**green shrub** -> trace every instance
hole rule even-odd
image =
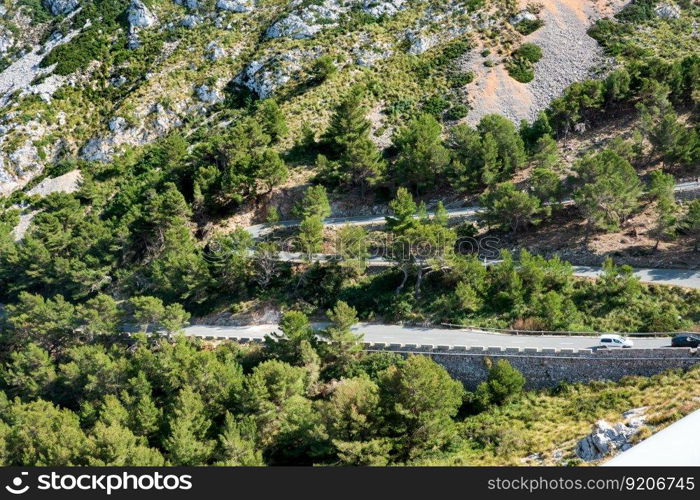
[[[514,58],[519,58],[527,61],[533,64],[539,61],[542,57],[542,51],[540,47],[535,44],[531,43],[525,43],[515,50],[512,54]]]
[[[515,28],[517,31],[526,36],[534,32],[540,28],[545,24],[543,20],[539,19],[533,20],[529,20],[525,19],[517,24]]]
[[[315,80],[319,82],[322,82],[326,80],[331,76],[337,72],[337,68],[334,60],[331,56],[327,55],[320,57],[314,61],[311,71]]]
[[[443,112],[449,108],[450,104],[448,100],[441,96],[432,96],[425,101],[423,105],[423,110],[428,113],[434,116],[440,116]]]
[[[458,103],[451,107],[447,112],[445,116],[446,120],[459,120],[466,117],[469,112],[469,108],[466,104]]]
[[[41,62],[41,66],[46,67],[56,64],[54,72],[59,75],[68,75],[73,73],[80,68],[85,68],[92,60],[102,60],[106,59],[107,53],[107,44],[103,37],[99,35],[98,31],[94,29],[90,29],[79,35],[69,43],[55,47]]]
[[[467,71],[469,72],[464,72],[450,73],[447,78],[449,83],[451,87],[455,88],[462,87],[471,83],[474,81],[475,75],[473,71]]]
[[[514,368],[507,360],[501,359],[494,365],[489,368],[487,381],[480,383],[472,397],[472,401],[481,412],[492,405],[500,405],[513,398],[517,397],[522,393],[525,383],[525,379],[520,371]]]
[[[615,17],[622,21],[633,23],[640,23],[655,18],[656,16],[654,9],[659,0],[634,0],[634,1],[625,6]]]
[[[530,63],[522,59],[514,59],[508,63],[507,68],[509,75],[517,81],[523,83],[527,83],[531,82],[534,78],[534,69]]]

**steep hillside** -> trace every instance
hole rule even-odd
[[[569,84],[590,75],[604,60],[595,42],[584,34],[594,20],[617,11],[624,2],[554,0],[518,6],[506,0],[444,0],[437,2],[406,0],[245,1],[239,0],[174,1],[170,0],[78,0],[6,1],[0,21],[0,142],[0,193],[8,193],[30,181],[47,166],[76,161],[107,161],[127,149],[143,146],[175,130],[215,129],[235,121],[241,113],[236,109],[248,92],[259,98],[274,96],[289,119],[291,133],[283,144],[288,146],[301,136],[302,123],[321,133],[332,108],[353,82],[370,83],[379,114],[375,125],[378,143],[416,109],[440,109],[449,121],[463,118],[474,124],[487,112],[498,112],[514,119],[531,119]],[[543,47],[545,57],[535,65],[535,81],[524,85],[507,76],[507,55],[525,39]],[[534,19],[543,25],[525,37],[517,31]],[[325,79],[323,64],[338,70]],[[484,59],[480,54],[487,48],[494,54]],[[491,69],[483,65],[485,59],[495,64]]]
[[[353,81],[374,77],[383,88],[380,98],[388,103],[419,102],[430,97],[421,84],[434,79],[444,87],[444,73],[431,67],[433,56],[422,54],[453,40],[460,39],[503,20],[475,2],[355,1],[295,2],[289,3],[276,1],[242,2],[222,0],[175,2],[168,0],[139,1],[107,0],[72,2],[46,0],[45,4],[8,1],[3,15],[2,72],[0,76],[1,133],[0,192],[6,193],[26,183],[48,165],[74,160],[106,161],[127,148],[142,146],[175,129],[186,129],[188,134],[202,126],[213,127],[236,120],[235,102],[243,91],[264,98],[274,94],[292,120],[292,139],[299,134],[301,122],[321,123],[329,107]],[[319,86],[314,65],[329,58],[341,72]],[[425,68],[420,78],[413,73],[418,66]],[[436,30],[446,20],[452,28]],[[440,87],[429,85],[436,95]]]
[[[698,2],[653,0],[516,2],[512,0],[420,1],[319,0],[298,2],[219,0],[47,0],[6,2],[2,13],[4,69],[0,76],[0,190],[0,280],[0,300],[11,304],[24,294],[61,295],[78,303],[103,293],[120,300],[143,294],[202,313],[274,302],[317,312],[354,287],[377,299],[362,305],[360,314],[420,320],[453,317],[506,325],[540,315],[541,298],[536,290],[522,309],[504,301],[492,305],[483,286],[471,306],[448,307],[458,290],[453,271],[464,265],[463,239],[494,238],[500,249],[526,249],[585,263],[604,263],[610,256],[643,266],[693,266],[700,238],[700,203],[676,196],[675,184],[698,178],[700,159]],[[410,251],[376,279],[359,257],[346,266],[313,264],[312,254],[333,252],[340,237],[363,257],[371,251],[393,252],[396,238]],[[381,231],[352,227],[324,231],[324,217],[369,214],[393,216]],[[616,318],[600,324],[640,329],[655,323],[657,303],[644,297],[635,326]],[[444,280],[445,296],[429,307],[419,298],[425,275],[429,283]],[[289,219],[301,220],[256,241],[245,227]],[[467,222],[446,216],[444,207],[479,206]],[[308,258],[270,264],[280,249],[302,253]],[[583,311],[592,306],[578,294],[570,298]],[[428,240],[428,257],[411,253]],[[325,284],[309,288],[309,273]],[[692,307],[683,320],[695,324]]]

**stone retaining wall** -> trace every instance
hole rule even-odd
[[[377,344],[365,344],[368,351],[389,351],[421,354],[429,356],[435,361],[445,367],[453,377],[463,382],[467,388],[472,389],[487,377],[487,358],[494,362],[504,358],[523,374],[527,381],[527,388],[541,388],[554,387],[562,381],[573,383],[580,382],[584,383],[596,380],[618,380],[628,375],[649,376],[671,369],[688,369],[700,361],[700,356],[697,349],[682,348],[676,349],[619,349],[615,350],[511,348],[477,347],[468,348],[456,346],[408,346]]]
[[[372,352],[384,351],[428,356],[441,365],[456,379],[461,380],[468,389],[472,389],[487,378],[487,358],[494,362],[504,359],[523,374],[527,381],[526,387],[535,389],[554,387],[563,381],[571,383],[585,383],[596,380],[618,380],[626,376],[652,376],[671,369],[688,369],[700,362],[700,353],[698,349],[684,348],[637,349],[580,349],[476,347],[432,345],[364,343],[365,351]],[[206,337],[212,340],[235,340],[241,342],[260,342],[260,339],[224,337]]]

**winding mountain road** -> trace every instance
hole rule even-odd
[[[372,226],[383,226],[385,223],[385,215],[367,215],[365,216],[331,217],[324,219],[324,225],[327,227],[340,227],[345,225]],[[284,228],[295,227],[299,225],[300,220],[287,220],[277,222],[274,226],[269,224],[259,224],[250,226],[245,229],[255,238],[258,238],[269,233],[275,228]],[[481,208],[480,206],[471,206],[469,207],[454,208],[446,210],[448,218],[461,218],[468,219],[475,218]],[[684,193],[700,190],[700,179],[697,181],[690,181],[676,184],[674,191],[677,193]],[[562,201],[562,205],[569,205],[573,204],[573,200],[567,199]],[[429,212],[429,215],[434,215],[434,212]]]
[[[598,338],[579,336],[521,336],[493,333],[475,330],[461,330],[433,327],[413,327],[397,325],[369,324],[357,324],[352,331],[364,333],[364,342],[396,344],[424,344],[475,347],[582,349],[596,347]],[[185,328],[185,334],[202,338],[255,339],[259,340],[280,329],[275,323],[249,326],[228,326],[194,325]],[[675,269],[642,269],[634,269],[634,274],[643,282],[700,289],[700,271]],[[325,227],[337,227],[345,225],[382,226],[385,222],[385,216],[381,215],[329,218],[324,221]],[[670,338],[634,338],[635,347],[644,349],[670,347]],[[472,206],[446,210],[449,218],[474,219],[478,213],[480,206]],[[593,266],[574,266],[574,276],[594,278],[602,274],[602,268]],[[267,224],[260,224],[246,228],[254,238],[259,238],[272,231],[273,227]],[[278,259],[288,262],[303,262],[307,260],[302,253],[281,252]],[[676,185],[676,192],[686,192],[700,189],[700,182],[693,181]],[[367,263],[372,266],[385,266],[393,264],[390,260],[380,257],[370,257]],[[298,226],[299,220],[279,221],[274,227],[288,228]],[[314,261],[327,261],[336,257],[320,254],[310,257]],[[573,203],[568,199],[565,204]]]
[[[353,331],[364,334],[364,341],[374,343],[440,345],[475,347],[491,347],[587,349],[597,346],[597,337],[561,336],[520,336],[469,330],[461,330],[433,327],[417,327],[363,323],[354,326]],[[249,339],[261,340],[267,335],[280,330],[277,324],[265,324],[248,326],[223,326],[193,325],[185,328],[185,334],[197,337],[227,338],[232,340]],[[670,346],[670,338],[633,338],[635,348],[657,348]],[[322,323],[315,326],[322,327]]]
[[[634,273],[643,283],[667,285],[696,289],[700,289],[700,270],[636,268]],[[346,225],[369,226],[381,226],[385,224],[385,215],[370,215],[368,216],[342,217],[326,218],[323,223],[327,227],[340,227]],[[268,234],[275,228],[287,228],[299,226],[299,220],[287,220],[278,222],[273,226],[266,224],[260,224],[247,227],[246,230],[256,239]],[[477,206],[447,209],[448,219],[461,218],[466,220],[475,219],[481,207]],[[596,278],[603,272],[602,268],[594,266],[574,266],[574,275],[582,277]],[[692,181],[676,184],[675,192],[680,193],[700,190],[700,181]],[[292,252],[280,252],[279,259],[285,262],[303,262],[308,261],[303,254]],[[367,259],[367,265],[374,267],[391,266],[393,262],[378,255]],[[310,260],[317,262],[325,262],[337,258],[333,255],[315,254]],[[572,200],[566,199],[562,203],[566,205],[573,204]],[[434,215],[433,211],[428,215]]]

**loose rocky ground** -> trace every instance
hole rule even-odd
[[[596,68],[606,63],[598,43],[587,35],[588,29],[596,20],[610,15],[622,8],[627,0],[545,0],[540,2],[543,7],[538,16],[546,25],[524,38],[524,42],[534,43],[541,47],[544,56],[535,66],[535,79],[526,85],[511,78],[502,63],[490,68],[483,64],[488,59],[495,60],[494,55],[483,57],[478,49],[469,53],[462,62],[463,69],[474,71],[476,78],[467,88],[471,110],[466,121],[474,125],[485,115],[493,113],[501,114],[519,123],[522,119],[531,120],[568,86],[572,83],[590,77]]]

